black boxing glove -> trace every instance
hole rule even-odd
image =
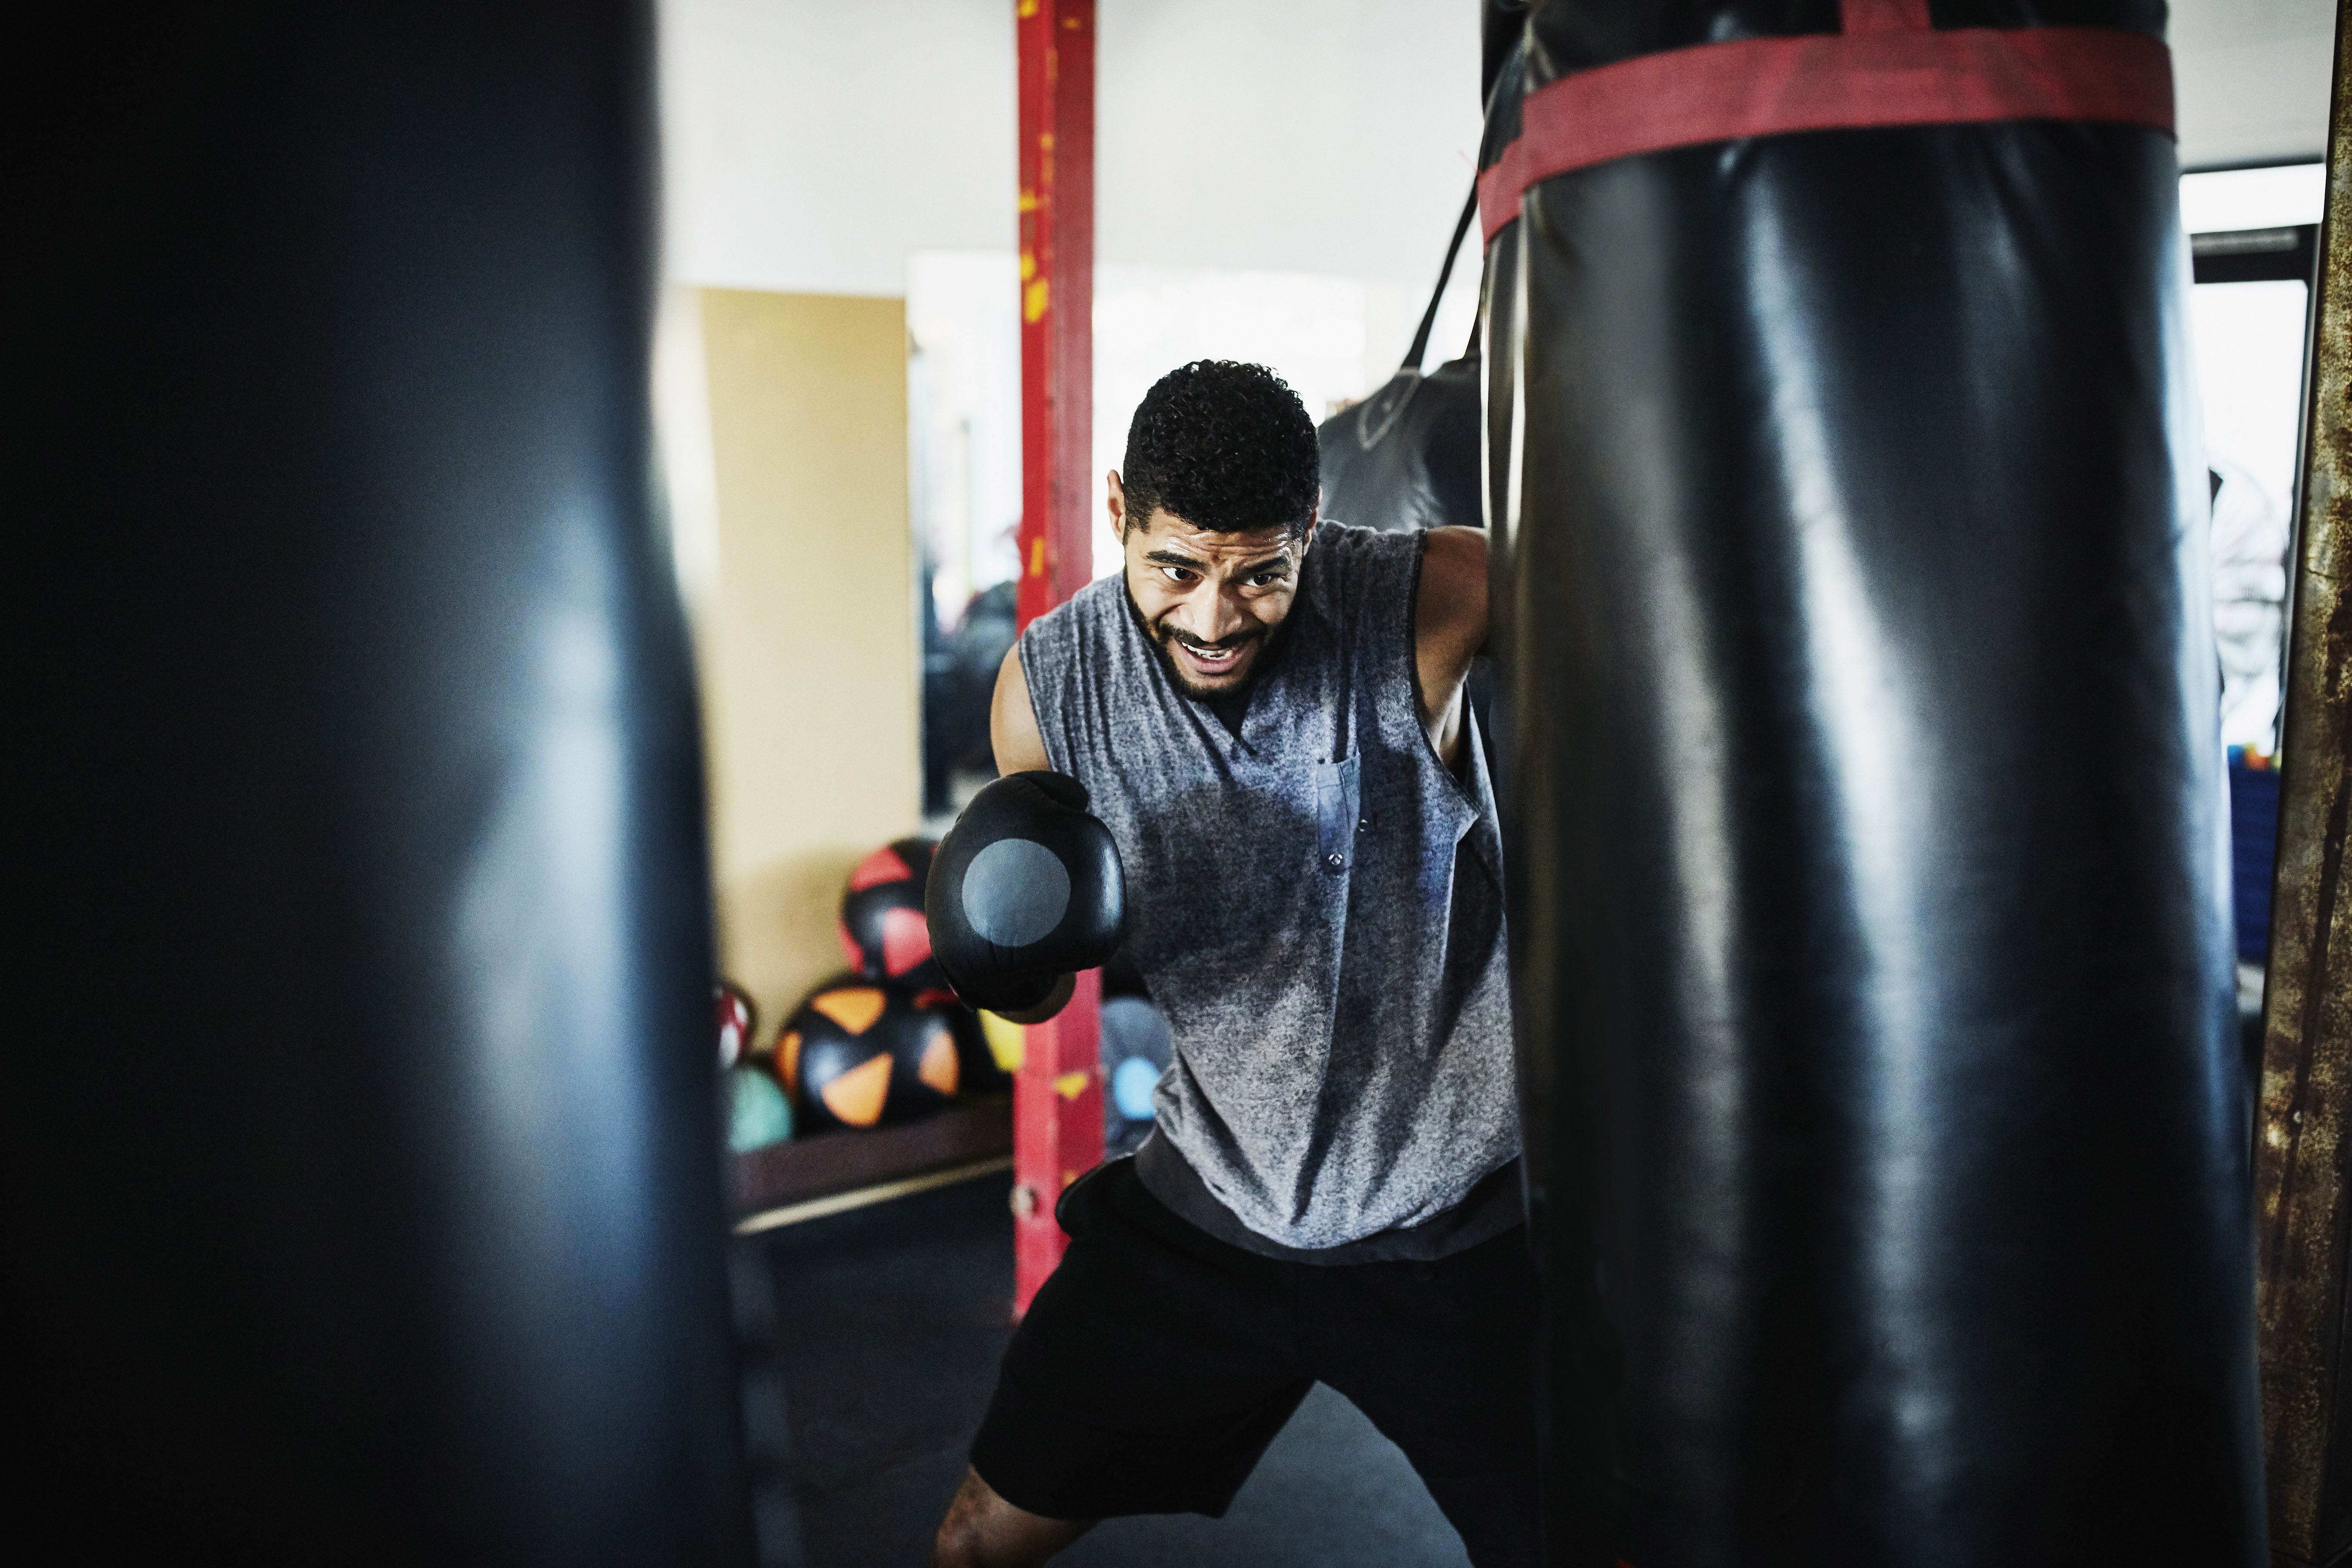
[[[926,887],[926,915],[934,957],[959,996],[968,1004],[1028,1024],[1051,1016],[1067,1002],[1076,971],[1100,966],[1118,947],[1127,930],[1123,871],[1118,848],[1107,826],[1085,811],[1088,793],[1076,779],[1055,772],[1037,771],[1011,774],[990,784],[976,795],[935,850]]]

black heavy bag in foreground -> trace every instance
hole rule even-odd
[[[1068,994],[1058,984],[1077,971],[1101,966],[1117,949],[1126,929],[1123,870],[1116,844],[1106,826],[1087,812],[1087,792],[1076,779],[1049,770],[1012,773],[987,785],[975,795],[933,855],[926,893],[926,915],[935,957],[960,997],[969,1005],[1033,1022],[1059,1009]]]
[[[647,337],[656,268],[650,7],[362,3],[61,16],[47,74],[91,134],[46,138],[23,158],[40,234],[17,368],[41,388],[14,473],[17,650],[20,973],[11,991],[13,1420],[25,1431],[9,1527],[22,1552],[80,1560],[699,1566],[751,1558],[725,1290],[698,722],[669,552],[647,510]],[[91,1048],[90,1000],[106,996],[131,1018],[121,1049]]]
[[[1936,0],[1854,1],[1789,5],[1546,0],[1534,10],[1521,129],[1486,179],[1502,469],[1521,500],[1496,530],[1508,647],[1512,923],[1554,1363],[1551,1520],[1559,1560],[1598,1546],[1642,1568],[1727,1563],[1874,1568],[2148,1561],[2250,1568],[2263,1560],[2242,1103],[2230,1044],[2231,954],[2201,470],[2185,353],[2184,269],[2158,5]]]

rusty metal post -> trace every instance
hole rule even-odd
[[[2329,141],[2328,191],[2317,294],[2286,683],[2279,842],[2264,1014],[2265,1045],[2254,1156],[2263,1399],[2273,1562],[2318,1568],[2352,1551],[2352,1467],[2344,1374],[2347,1347],[2347,1119],[2352,1119],[2352,900],[2347,900],[2347,737],[2352,735],[2352,600],[2343,578],[2352,564],[2352,37],[2339,10]]]
[[[1067,599],[1090,580],[1094,478],[1090,475],[1096,0],[1017,0],[1024,509],[1019,532],[1018,621],[1023,626]],[[1063,1187],[1103,1158],[1103,1107],[1098,1056],[1099,981],[1090,971],[1060,1016],[1027,1028],[1014,1089],[1015,1312],[1022,1312],[1059,1260],[1065,1242],[1052,1208]]]

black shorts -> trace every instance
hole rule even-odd
[[[1521,1228],[1436,1261],[1323,1266],[1264,1258],[1217,1240],[1176,1215],[1146,1191],[1125,1158],[1094,1172],[1066,1193],[1056,1215],[1072,1243],[1013,1337],[971,1458],[975,1470],[1003,1499],[1032,1513],[1071,1521],[1170,1511],[1221,1516],[1276,1434],[1318,1380],[1348,1398],[1406,1455],[1481,1568],[1536,1562],[1533,1329],[1536,1283]]]

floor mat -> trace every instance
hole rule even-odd
[[[921,1568],[929,1562],[931,1536],[965,1469],[965,1449],[986,1405],[1009,1331],[1012,1242],[1007,1178],[998,1175],[748,1237],[734,1244],[738,1326],[745,1345],[745,1406],[764,1568]],[[1161,1515],[1107,1521],[1055,1561],[1070,1568],[1317,1568],[1378,1563],[1398,1568],[1467,1568],[1463,1548],[1400,1452],[1343,1398],[1318,1386],[1272,1446],[1223,1521]]]

